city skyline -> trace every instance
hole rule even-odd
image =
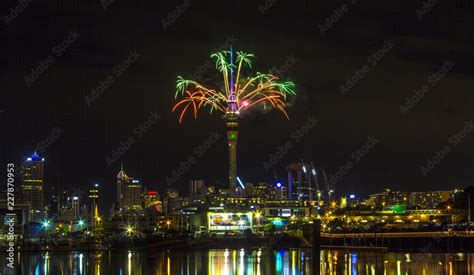
[[[5,41],[5,61],[12,66],[3,70],[7,85],[5,90],[16,92],[2,94],[0,104],[0,125],[9,131],[2,136],[2,161],[13,161],[18,164],[36,148],[50,162],[45,177],[58,183],[66,181],[75,187],[97,180],[112,184],[121,162],[125,163],[130,171],[146,183],[165,187],[166,179],[215,131],[222,134],[225,128],[219,124],[220,118],[203,115],[198,123],[177,124],[170,107],[175,101],[174,96],[176,76],[216,80],[212,62],[208,60],[209,52],[232,47],[255,53],[254,70],[259,71],[271,70],[280,77],[296,82],[298,94],[287,108],[291,120],[287,121],[276,112],[262,115],[256,111],[240,122],[240,130],[250,134],[241,137],[238,155],[240,178],[247,181],[270,180],[274,178],[274,170],[283,172],[287,164],[299,162],[301,158],[333,174],[372,136],[381,141],[339,181],[340,189],[350,191],[363,185],[365,190],[377,190],[381,184],[399,184],[402,190],[418,186],[426,190],[434,186],[439,190],[453,185],[466,186],[472,183],[472,131],[453,147],[449,139],[465,128],[465,123],[472,120],[472,80],[469,60],[472,55],[468,42],[461,37],[456,41],[440,27],[436,29],[439,33],[425,33],[411,26],[427,27],[436,13],[428,13],[421,23],[414,11],[406,12],[403,22],[388,26],[382,18],[392,16],[391,6],[377,12],[380,31],[362,28],[360,21],[372,26],[358,9],[322,34],[318,27],[332,11],[323,12],[312,5],[306,6],[298,5],[292,9],[282,2],[261,13],[258,6],[248,11],[248,20],[216,14],[222,21],[217,25],[206,19],[190,30],[187,26],[209,10],[219,9],[200,0],[171,26],[159,30],[149,24],[141,25],[142,16],[131,12],[131,21],[119,21],[130,7],[112,4],[105,13],[99,5],[99,10],[116,21],[117,29],[98,19],[96,28],[84,28],[82,22],[59,16],[58,23],[45,30],[37,29],[46,18],[22,16],[8,27],[32,26],[23,30],[23,37],[13,33]],[[227,154],[224,138],[220,138],[188,172],[185,177],[209,177],[209,181],[226,181],[227,165],[220,159]],[[62,55],[28,87],[24,78],[64,40],[68,46]],[[436,168],[423,175],[422,169],[445,145],[452,149]],[[146,9],[147,18],[167,18],[167,12],[173,10],[174,4],[155,3],[157,9]],[[312,115],[319,121],[298,143],[290,136],[301,128]],[[280,159],[267,170],[264,166],[289,140],[295,144],[285,155],[287,161]],[[290,26],[291,17],[261,22],[261,18],[275,18],[278,12],[297,9],[302,15]],[[150,111],[161,116],[148,128],[137,138],[134,130],[150,119]],[[112,155],[131,135],[138,140],[124,154]],[[346,79],[357,78],[365,64],[369,70],[358,83],[350,83]],[[419,100],[414,93],[433,83],[432,89]],[[192,36],[193,32],[203,34],[189,46],[184,37]],[[264,42],[272,38],[279,40],[279,47],[270,47]],[[446,75],[438,81],[431,75],[441,70]],[[351,36],[344,36],[344,26],[351,26]],[[235,11],[246,9],[233,2]],[[32,43],[37,32],[45,34]],[[66,5],[64,9],[77,13],[75,9]],[[91,14],[95,8],[84,3]],[[363,3],[364,10],[376,9]],[[76,73],[77,68],[94,68]],[[165,46],[158,37],[167,38]],[[95,50],[102,52],[97,56],[90,52]],[[97,32],[109,39],[98,38]],[[448,21],[444,26],[459,23]],[[54,15],[62,12],[52,9]],[[384,56],[373,55],[380,51]]]
[[[91,182],[80,188],[69,189],[73,186],[65,184],[61,186],[50,185],[42,178],[45,165],[45,159],[35,151],[31,156],[27,156],[20,169],[20,176],[21,188],[20,203],[31,203],[31,220],[41,220],[44,215],[52,215],[47,211],[52,211],[53,204],[64,193],[63,201],[69,196],[77,202],[91,207],[86,210],[94,217],[100,217],[99,212],[106,217],[110,218],[108,212],[120,210],[121,211],[143,212],[146,207],[146,197],[155,196],[160,201],[169,197],[169,192],[177,192],[175,196],[184,197],[201,196],[199,189],[211,187],[217,190],[228,190],[230,196],[241,197],[248,197],[245,187],[235,194],[231,194],[228,181],[217,184],[208,182],[204,179],[189,179],[184,186],[177,186],[169,185],[165,188],[144,184],[140,179],[128,176],[123,163],[121,163],[119,172],[116,176],[113,190],[99,181]],[[415,194],[420,193],[451,192],[464,189],[456,185],[446,189],[436,189],[422,190],[418,189],[408,190],[399,189],[389,186],[385,186],[372,192],[338,192],[324,174],[324,170],[317,168],[312,164],[300,163],[288,164],[286,178],[276,178],[272,181],[247,182],[243,183],[248,189],[249,183],[252,189],[258,186],[272,186],[275,198],[279,198],[283,200],[310,201],[324,201],[328,203],[335,200],[338,204],[342,198],[371,200],[371,197],[380,195],[389,190],[393,190],[398,193]],[[28,195],[32,188],[25,189],[25,184],[30,184],[32,177],[34,182],[40,182],[41,187],[37,195]],[[110,191],[116,192],[115,199],[110,200],[102,198]],[[81,211],[78,207],[73,207],[73,211]],[[77,212],[74,217],[78,218],[82,215]],[[29,172],[36,169],[39,171],[34,173]],[[267,196],[264,191],[260,196]],[[197,187],[191,187],[197,183]]]
[[[188,190],[187,182],[194,180],[203,180],[206,182],[212,182],[212,185],[217,185],[218,187],[225,188],[229,186],[228,180],[227,179],[212,181],[205,177],[195,176],[190,175],[180,177],[179,182],[184,183],[184,185],[170,185],[162,184],[161,186],[156,184],[148,184],[146,185],[155,189],[166,190],[166,188],[175,188],[182,191]],[[304,165],[306,170],[308,168],[308,176],[304,179],[311,181],[308,177],[313,177],[318,169],[318,177],[323,177],[322,173],[324,172],[326,179],[319,179],[320,183],[317,183],[317,180],[313,179],[313,184],[319,184],[323,188],[328,189],[334,189],[335,186],[332,184],[330,176],[333,176],[333,179],[338,180],[337,173],[331,174],[324,169],[326,168],[317,167],[311,162]],[[288,175],[288,171],[295,168],[289,168],[295,165],[301,165],[303,160],[301,158],[300,161],[293,164],[290,162],[286,163],[285,167],[279,171],[274,170],[273,176],[267,177],[256,177],[261,179],[255,181],[247,180],[243,181],[246,183],[249,182],[253,183],[266,182],[270,182],[274,183],[279,182],[285,182],[285,184],[289,182]],[[116,183],[115,179],[121,175],[125,170],[132,171],[132,173],[136,175],[133,171],[135,170],[133,166],[124,162],[119,162],[117,169],[110,168],[111,173],[119,173],[105,180],[101,179],[94,180],[84,183],[84,187],[87,187],[91,184],[97,183],[104,184],[104,182],[111,181],[115,189]],[[24,168],[27,168],[29,163],[34,163],[31,157],[35,157],[37,161],[42,163],[41,165],[42,173],[48,170],[44,168],[46,161],[44,158],[35,151],[33,153],[24,157],[22,162],[19,162],[20,171],[24,171]],[[391,186],[387,185],[380,185],[378,189],[360,192],[362,194],[379,191]],[[53,186],[58,187],[65,186],[74,188],[75,186],[68,183],[62,185],[54,180],[49,182],[54,184]],[[403,189],[403,191],[420,191],[433,190],[431,189],[419,189],[415,188],[411,188]],[[468,187],[469,184],[465,186],[459,185],[450,185],[450,187],[459,188]],[[341,190],[340,193],[354,193],[354,190]],[[145,176],[146,178],[146,171],[136,177],[141,179]],[[20,180],[23,178],[18,174]],[[344,172],[346,170],[342,169],[340,171]],[[223,159],[227,158],[223,155]],[[297,169],[302,169],[301,166]],[[127,174],[124,175],[128,178]],[[136,181],[142,181],[140,180],[133,180]],[[132,180],[129,176],[130,181]],[[51,187],[52,185],[47,186]]]
[[[246,0],[219,2],[207,0],[148,1],[117,1],[9,0],[0,2],[0,78],[3,87],[0,96],[0,161],[4,166],[0,173],[5,182],[0,191],[0,274],[8,274],[208,274],[420,274],[474,274],[474,6],[471,0],[424,0],[383,2],[374,0]]]

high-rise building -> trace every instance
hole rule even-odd
[[[120,205],[121,204],[123,195],[123,186],[126,184],[132,183],[133,179],[126,174],[123,168],[123,164],[117,176],[117,201]]]
[[[23,168],[22,183],[21,187],[22,191],[23,203],[26,203],[30,205],[33,218],[40,218],[43,216],[44,206],[44,158],[40,157],[35,150],[34,154],[27,158],[22,167]]]
[[[167,194],[165,198],[164,199],[163,205],[163,209],[166,214],[170,214],[173,211],[178,207],[178,202],[179,194],[177,190],[173,188],[169,188],[168,190],[167,188]]]
[[[96,224],[96,223],[99,219],[99,192],[100,184],[95,182],[89,190],[89,196],[88,194],[90,209],[89,216],[92,224]]]
[[[320,192],[317,171],[313,164],[314,163],[304,163],[303,162],[291,164],[287,166],[288,175],[288,179],[287,192],[289,200],[310,201],[316,200],[316,199],[320,200],[320,196],[316,195]]]
[[[143,210],[143,196],[142,198],[143,190],[140,180],[134,179],[133,178],[131,182],[127,182],[122,185],[122,196],[120,204],[121,204],[121,208],[125,211],[139,211]]]
[[[80,199],[80,194],[74,194],[72,196],[65,186],[64,189],[59,197],[58,221],[63,222],[74,222],[82,216],[81,210]]]

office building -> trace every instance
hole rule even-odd
[[[22,182],[21,186],[23,202],[30,205],[33,218],[39,218],[43,217],[44,207],[44,158],[40,157],[35,150],[34,154],[27,158],[22,167]]]

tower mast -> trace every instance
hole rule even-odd
[[[237,165],[236,154],[237,150],[238,128],[238,121],[240,117],[239,115],[238,108],[235,96],[234,82],[233,75],[233,50],[231,47],[230,52],[230,80],[228,102],[226,114],[224,115],[224,119],[226,124],[227,132],[227,136],[229,147],[229,192],[231,196],[236,196],[236,173]]]

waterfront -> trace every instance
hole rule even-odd
[[[263,250],[219,249],[204,251],[176,252],[166,251],[149,252],[129,251],[122,253],[107,252],[93,253],[82,252],[60,253],[49,252],[23,253],[19,255],[19,259],[21,271],[15,274],[72,274],[76,275],[97,274],[135,274],[210,274],[214,275],[223,274],[311,274],[311,254],[309,250],[293,249],[274,251]],[[474,253],[403,253],[331,250],[324,250],[322,254],[322,274],[459,274],[471,274],[474,269]],[[5,257],[1,257],[0,264],[5,267]],[[2,274],[14,274],[4,269]]]

